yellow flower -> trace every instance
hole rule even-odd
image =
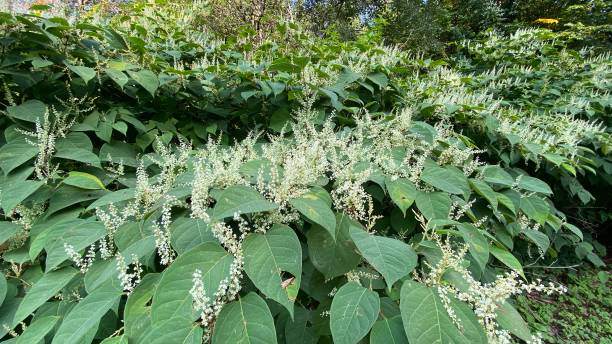
[[[559,22],[560,21],[556,19],[540,18],[534,21],[537,23],[546,24],[558,24]]]

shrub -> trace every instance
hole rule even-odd
[[[37,342],[45,338],[52,343],[115,342],[175,343],[209,340],[213,343],[324,341],[353,344],[368,336],[371,343],[403,342],[428,343],[441,338],[455,342],[476,343],[538,340],[508,299],[523,292],[564,292],[560,285],[527,282],[526,270],[538,265],[587,259],[597,264],[596,245],[557,207],[552,188],[516,163],[533,157],[527,154],[504,161],[507,146],[488,136],[495,131],[487,123],[525,114],[508,104],[497,118],[496,95],[484,92],[480,75],[464,81],[470,63],[440,69],[450,62],[421,59],[373,41],[374,32],[345,43],[313,37],[293,25],[282,25],[256,48],[239,33],[222,41],[194,29],[180,7],[146,6],[138,2],[110,20],[88,18],[71,24],[64,19],[0,13],[0,32],[4,33],[0,79],[4,89],[0,158],[1,214],[0,337],[18,342]],[[606,135],[585,120],[574,120],[566,126],[581,124],[598,139],[568,142],[568,147],[549,147],[567,167],[585,168],[575,154]],[[525,118],[517,127],[532,130],[564,143],[565,137]],[[551,152],[541,149],[534,160]]]

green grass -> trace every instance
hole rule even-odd
[[[533,331],[540,332],[543,336],[544,341],[548,343],[612,343],[612,293],[611,288],[610,272],[592,269],[582,271],[559,274],[555,275],[556,281],[563,284],[569,289],[565,295],[546,295],[532,292],[529,296],[520,296],[517,300],[517,307]]]

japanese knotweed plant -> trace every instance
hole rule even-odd
[[[556,291],[556,287],[524,283],[523,266],[550,259],[562,237],[579,242],[577,228],[565,225],[562,216],[545,198],[551,192],[545,183],[517,171],[484,164],[477,159],[479,151],[466,146],[450,125],[443,122],[434,127],[414,120],[408,109],[381,118],[362,110],[351,127],[336,127],[331,119],[316,126],[317,113],[306,100],[304,109],[295,113],[295,121],[276,135],[254,133],[230,146],[211,139],[206,146],[194,150],[187,142],[174,147],[156,140],[154,151],[123,167],[122,175],[113,167],[104,178],[124,186],[88,199],[87,206],[52,214],[57,201],[37,201],[43,205],[26,238],[15,239],[14,235],[22,225],[17,218],[2,223],[12,250],[4,254],[3,295],[0,335],[19,341],[47,337],[51,343],[82,343],[97,340],[142,343],[159,343],[260,341],[265,343],[331,340],[337,343],[356,343],[368,335],[371,343],[386,343],[393,340],[427,344],[434,340],[471,343],[506,342],[511,335],[527,341],[535,339],[507,298],[532,289]],[[70,182],[84,188],[103,181],[84,172]]]

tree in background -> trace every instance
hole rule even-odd
[[[503,14],[498,3],[491,0],[433,0],[429,1],[415,0],[391,0],[380,15],[385,23],[385,39],[390,42],[402,45],[404,48],[429,53],[443,53],[447,42],[475,36],[479,32],[496,25],[501,21]]]
[[[205,16],[204,21],[211,30],[223,36],[234,35],[243,27],[250,27],[255,33],[255,39],[260,42],[266,38],[269,33],[273,31],[278,23],[287,20],[291,21],[293,18],[292,8],[287,0],[217,0],[209,2],[210,8],[209,13]]]
[[[341,38],[348,39],[353,39],[356,35],[370,24],[372,24],[372,20],[385,8],[386,0],[300,0],[293,3],[300,18],[307,26],[312,31],[320,35],[333,30],[337,32]]]

